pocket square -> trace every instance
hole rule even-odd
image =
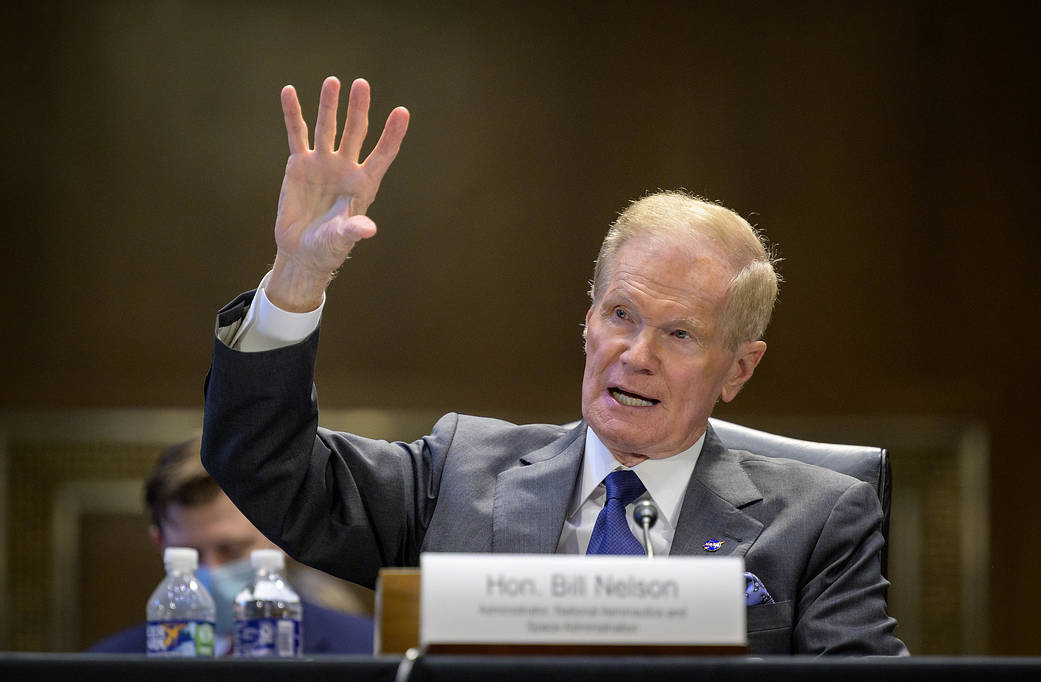
[[[746,581],[745,602],[747,606],[775,603],[774,600],[758,577],[751,573],[747,572],[744,574]]]

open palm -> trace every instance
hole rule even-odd
[[[314,135],[314,148],[309,147],[308,132],[294,87],[286,85],[281,96],[290,150],[276,218],[275,237],[278,248],[274,276],[321,282],[322,289],[346,258],[355,242],[375,234],[375,224],[364,215],[376,196],[381,180],[396,156],[408,126],[409,113],[400,106],[391,112],[378,142],[364,162],[358,162],[368,127],[369,84],[360,78],[351,87],[346,121],[340,143],[336,146],[336,116],[340,85],[336,78],[330,77],[323,83]]]

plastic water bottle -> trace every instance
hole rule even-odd
[[[283,574],[285,563],[284,556],[280,550],[254,550],[251,554],[251,563],[254,570],[254,578],[236,597],[234,605],[235,624],[234,637],[234,655],[245,657],[297,657],[301,655],[302,639],[302,608],[299,596],[288,584]]]
[[[194,548],[167,547],[164,552],[164,563],[167,574],[152,594],[146,606],[147,627],[146,632],[146,652],[148,656],[165,657],[212,657],[214,653],[214,629],[216,614],[214,601],[204,586],[196,579],[194,572],[198,565],[198,553]]]

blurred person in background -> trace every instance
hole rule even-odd
[[[199,568],[195,573],[214,598],[217,608],[216,628],[218,637],[217,655],[230,653],[234,622],[233,599],[252,577],[251,550],[276,548],[273,544],[243,516],[201,465],[199,437],[165,448],[146,484],[145,497],[152,519],[149,533],[161,556],[165,547],[192,547],[199,552]],[[317,605],[301,594],[303,609],[303,654],[371,654],[373,650],[373,623],[371,618],[341,612]],[[96,653],[145,653],[147,624],[143,623],[105,638],[87,650]],[[147,597],[142,595],[142,614]]]

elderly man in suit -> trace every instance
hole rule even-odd
[[[319,322],[327,285],[357,241],[375,235],[376,227],[365,214],[404,137],[409,112],[395,108],[370,156],[358,164],[367,126],[369,86],[360,79],[350,89],[347,119],[338,149],[335,144],[339,81],[330,77],[323,85],[312,150],[294,90],[287,85],[281,97],[291,147],[275,226],[276,260],[256,291],[241,295],[219,313],[213,363],[208,381],[203,456],[208,469],[251,520],[294,558],[370,587],[381,566],[416,565],[422,551],[553,553],[611,552],[596,530],[614,480],[632,493],[621,505],[652,498],[662,513],[650,539],[657,555],[741,556],[773,598],[747,608],[750,653],[906,654],[886,612],[886,582],[880,573],[881,507],[871,486],[825,469],[724,448],[707,421],[717,400],[731,401],[753,374],[767,347],[761,339],[772,312],[778,278],[760,236],[733,211],[679,192],[655,193],[632,204],[610,228],[597,261],[585,330],[586,363],[582,387],[582,421],[573,426],[515,425],[492,419],[450,414],[438,421],[429,436],[412,443],[375,441],[319,428],[313,381]],[[636,537],[627,546],[642,550]]]

